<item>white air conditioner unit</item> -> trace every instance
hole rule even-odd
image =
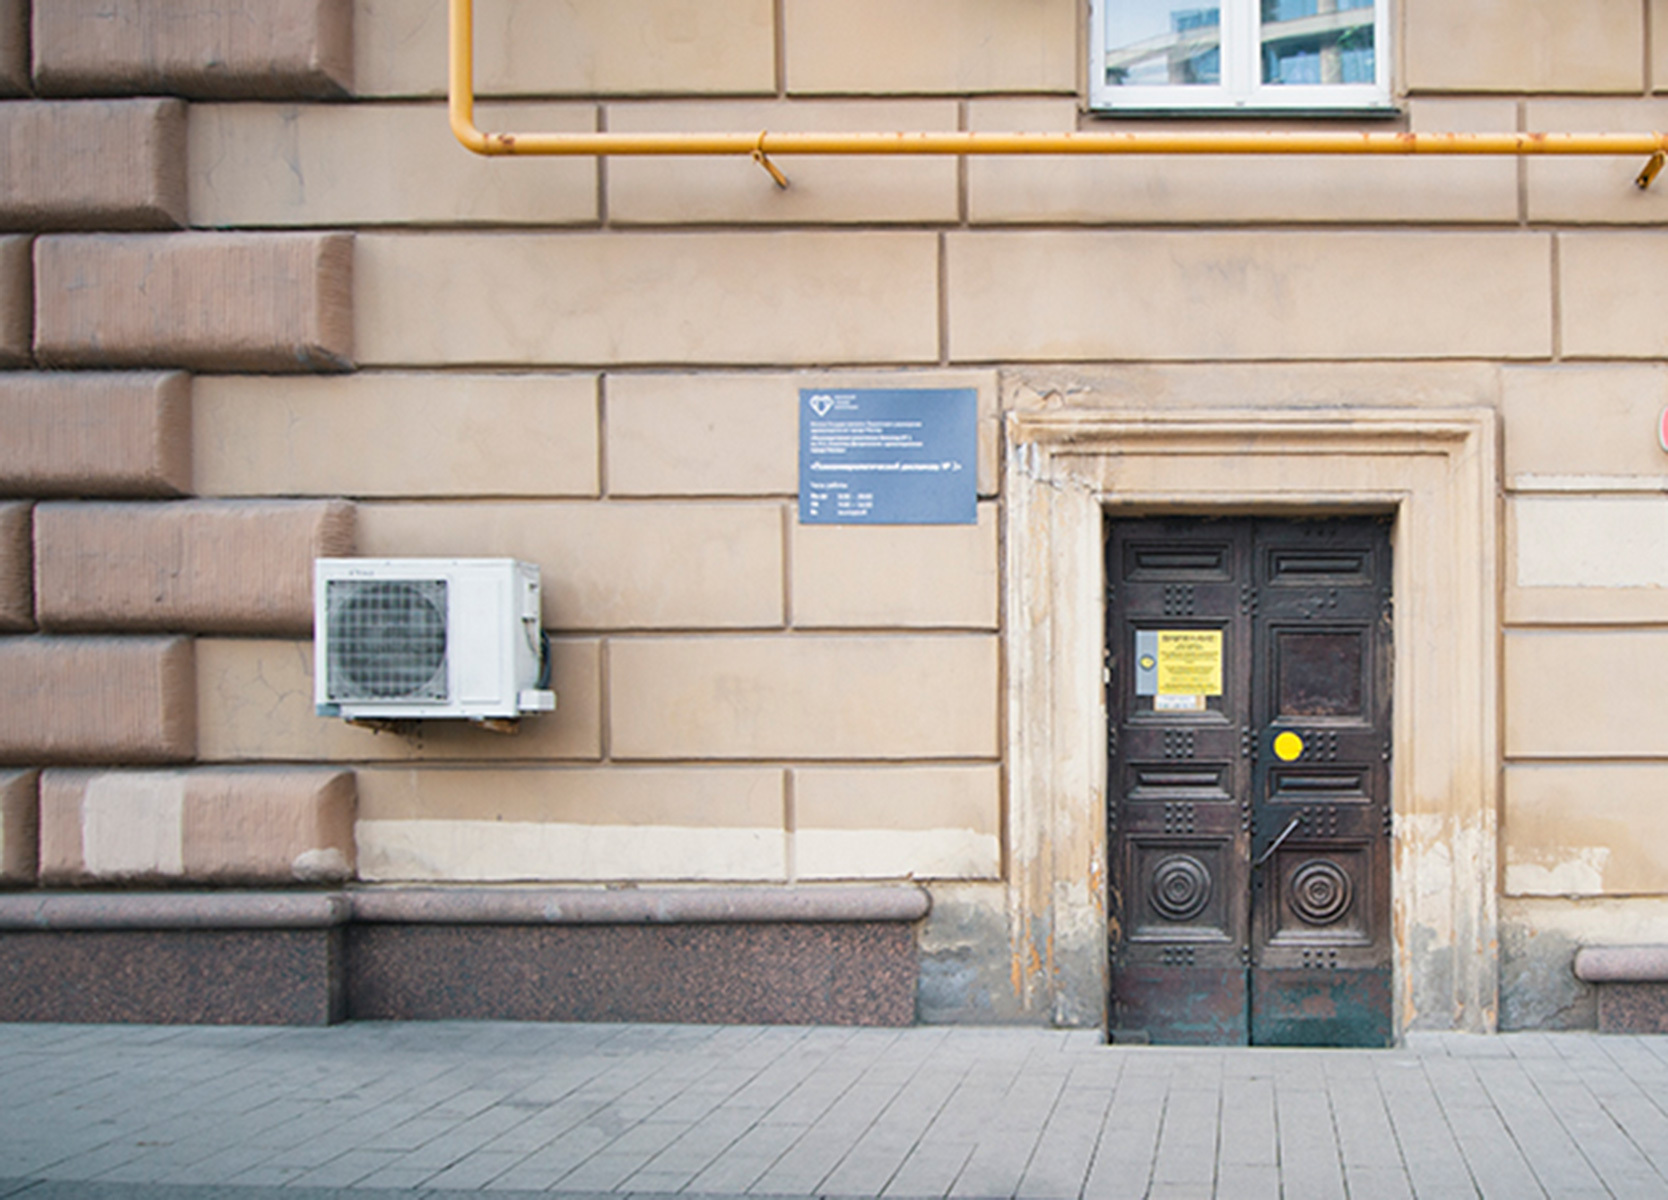
[[[315,707],[318,714],[355,720],[432,718],[511,719],[527,712],[551,712],[556,697],[548,688],[548,656],[542,631],[539,567],[509,559],[354,559],[315,559]]]

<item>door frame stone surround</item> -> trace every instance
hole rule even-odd
[[[1106,938],[1107,717],[1103,681],[1104,601],[1103,523],[1108,515],[1394,513],[1394,597],[1391,917],[1394,946],[1393,1014],[1396,1030],[1494,1030],[1498,1011],[1497,805],[1499,782],[1498,496],[1496,414],[1489,408],[1054,409],[1007,413],[1004,529],[1007,781],[1007,908],[1013,981],[1021,1008],[1065,1025],[1106,1027],[1109,972]]]

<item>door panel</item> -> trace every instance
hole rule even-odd
[[[1288,829],[1292,830],[1252,876],[1251,1039],[1260,1044],[1385,1045],[1391,1039],[1388,812],[1390,593],[1390,551],[1387,522],[1370,519],[1255,523],[1253,713],[1259,752],[1253,772],[1253,862]]]
[[[1390,1038],[1389,846],[1389,542],[1387,521],[1368,519],[1300,521],[1171,519],[1109,522],[1107,546],[1110,884],[1113,1037],[1176,1043],[1385,1044]]]
[[[1362,716],[1364,699],[1362,682],[1368,658],[1369,641],[1362,630],[1302,630],[1286,629],[1278,631],[1273,638],[1271,669],[1274,676],[1274,713],[1281,718]]]
[[[1388,1017],[1391,1005],[1391,977],[1388,969],[1325,976],[1324,971],[1264,972],[1257,974],[1252,1001],[1257,1018],[1255,1044],[1267,1045],[1332,1047],[1389,1045],[1392,1037]]]
[[[1245,751],[1249,712],[1250,636],[1243,598],[1250,563],[1248,530],[1241,522],[1150,521],[1113,525],[1108,547],[1109,582],[1115,599],[1108,636],[1113,756],[1113,884],[1109,908],[1112,925],[1114,1037],[1177,1044],[1243,1044],[1248,1036],[1247,1007],[1249,774]],[[1175,680],[1158,678],[1158,640],[1200,634],[1220,636],[1221,686],[1200,682],[1198,693],[1177,692]]]

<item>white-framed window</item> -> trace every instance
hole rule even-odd
[[[1091,0],[1090,107],[1108,111],[1386,111],[1391,108],[1388,0]]]

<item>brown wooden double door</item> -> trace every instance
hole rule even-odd
[[[1393,1038],[1389,923],[1391,558],[1389,518],[1315,520],[1162,518],[1108,521],[1109,902],[1113,1039],[1196,1044],[1385,1045]]]

